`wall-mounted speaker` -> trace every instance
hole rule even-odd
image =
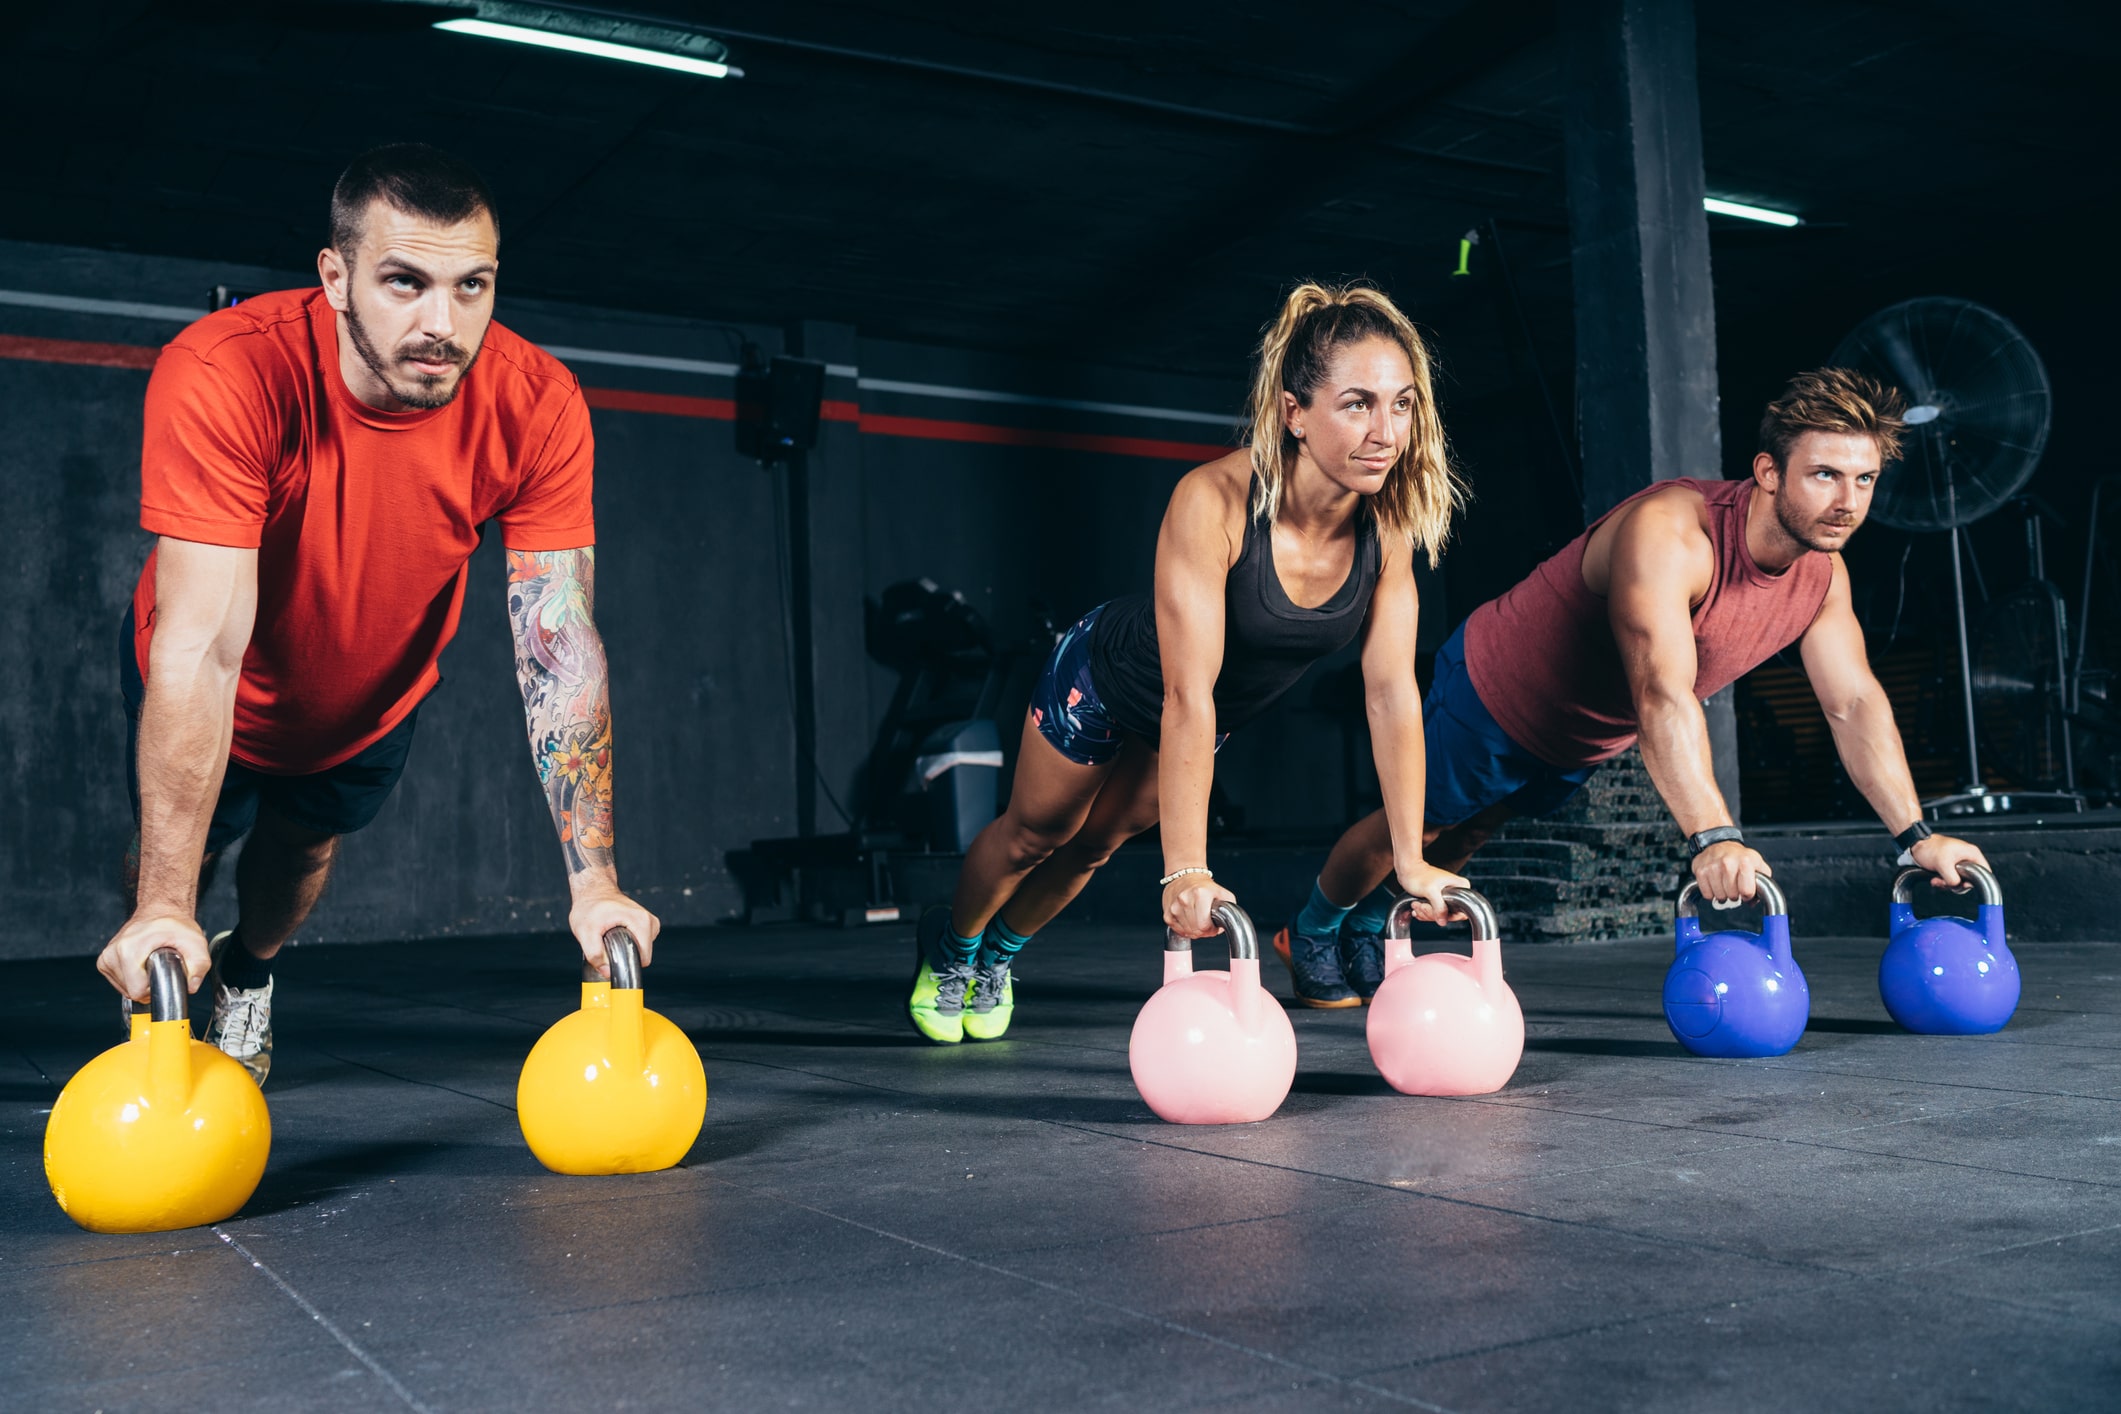
[[[817,444],[825,370],[824,362],[788,356],[775,356],[769,361],[760,358],[755,350],[748,348],[737,376],[735,439],[738,452],[767,466],[786,459],[791,453],[809,451]]]

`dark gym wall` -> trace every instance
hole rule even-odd
[[[782,607],[784,476],[737,457],[726,419],[598,407],[599,619],[614,671],[621,880],[671,923],[728,918],[741,902],[723,855],[753,838],[795,832],[788,634]],[[0,957],[88,951],[122,919],[115,865],[131,828],[123,787],[124,718],[116,693],[116,626],[150,540],[137,526],[138,448],[146,370],[24,357],[0,359],[0,486],[10,507],[0,626],[20,657],[0,696],[14,738],[4,787],[17,805],[2,826]],[[963,591],[1002,632],[1027,632],[1034,597],[1063,620],[1114,594],[1147,587],[1160,508],[1187,462],[1153,456],[863,433],[830,422],[816,483],[860,503],[857,520],[841,500],[817,513],[815,553],[835,559],[819,605],[820,767],[842,801],[892,683],[857,652],[861,589],[923,574]],[[463,627],[443,660],[444,683],[423,708],[405,781],[374,826],[348,840],[332,890],[300,942],[502,933],[555,927],[566,903],[557,847],[527,760],[505,624],[498,545],[491,538],[475,557]],[[855,345],[864,377],[1213,413],[1234,412],[1245,390],[1192,379],[999,360],[969,353],[862,339]],[[253,291],[307,283],[302,274],[0,241],[0,290],[202,308],[213,284]],[[1221,776],[1255,823],[1329,827],[1342,819],[1336,728],[1301,707],[1305,689],[1229,748]],[[503,295],[499,318],[542,344],[694,360],[733,362],[736,333],[710,325],[545,304]],[[860,398],[863,412],[1106,437],[1228,444],[1229,430],[1201,423],[854,389],[836,376],[827,399]],[[23,306],[0,297],[0,337],[110,346],[139,364],[178,330],[173,320]],[[692,373],[575,362],[584,386],[670,396],[677,408],[729,397],[729,383]],[[226,869],[202,920],[224,927],[234,911]],[[1027,679],[1022,672],[1000,714],[1012,753]],[[742,330],[769,350],[783,346],[783,330]]]

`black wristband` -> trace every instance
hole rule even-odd
[[[1935,832],[1927,822],[1919,821],[1894,836],[1896,846],[1902,851],[1911,850],[1914,844],[1932,836]]]
[[[1742,829],[1734,824],[1710,828],[1690,836],[1686,842],[1690,857],[1697,856],[1714,845],[1725,842],[1744,842]]]

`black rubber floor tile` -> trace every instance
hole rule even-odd
[[[1804,1269],[1711,1252],[1676,1241],[1639,1238],[1410,1194],[1334,1214],[1266,1220],[1238,1227],[1175,1233],[1129,1242],[1022,1254],[1007,1260],[1012,1269],[1114,1300],[1298,1362],[1348,1375],[1407,1359],[1439,1357],[1499,1340],[1536,1340],[1623,1315],[1712,1302],[1814,1282],[1819,1276]]]
[[[767,1191],[893,1230],[932,1234],[959,1250],[999,1260],[1010,1251],[1087,1242],[1131,1240],[1154,1233],[1257,1220],[1297,1212],[1332,1212],[1376,1199],[1375,1189],[1270,1166],[1240,1165],[1186,1150],[1061,1127],[984,1120],[941,1127],[926,1144],[898,1144],[862,1162],[850,1183],[845,1162],[833,1168],[775,1166],[731,1175],[733,1181],[757,1182]]]
[[[1631,1124],[1484,1099],[1443,1099],[1402,1096],[1388,1089],[1381,1095],[1369,1093],[1331,1098],[1315,1094],[1293,1099],[1272,1122],[1244,1128],[1165,1126],[1154,1142],[1260,1165],[1274,1166],[1400,1189],[1452,1193],[1542,1175],[1673,1161],[1686,1154],[1736,1148],[1763,1141],[1745,1136],[1649,1124]]]
[[[100,1414],[174,1414],[178,1411],[230,1411],[234,1414],[364,1414],[416,1410],[388,1382],[334,1343],[311,1354],[268,1353],[243,1359],[187,1364],[35,1390],[31,1399],[18,1407],[53,1414],[64,1411]]]
[[[2121,1221],[2098,1230],[2027,1242],[1898,1273],[1901,1283],[1944,1300],[2010,1304],[2024,1310],[2105,1325],[2112,1333],[2109,1338],[2121,1343]]]
[[[1292,1377],[1287,1367],[1185,1331],[990,1270],[909,1250],[902,1267],[855,1276],[799,1281],[549,1316],[404,1331],[377,1348],[423,1401],[450,1414],[566,1408],[859,1410],[927,1414],[939,1409],[1030,1410],[1212,1408]]]
[[[2121,1104],[2107,1100],[2039,1096],[2016,1098],[1979,1108],[1818,1135],[1815,1142],[1856,1150],[1948,1162],[1967,1167],[1976,1182],[1982,1169],[2006,1175],[2065,1179],[2121,1191]]]
[[[211,1247],[160,1255],[85,1261],[66,1267],[0,1271],[0,1406],[20,1410],[233,1408],[347,1409],[376,1406],[377,1389],[367,1369],[238,1253],[216,1239]]]
[[[1933,1160],[1786,1141],[1769,1147],[1700,1154],[1678,1163],[1564,1176],[1484,1189],[1478,1200],[1520,1211],[1616,1232],[1669,1236],[1721,1251],[1851,1273],[1873,1273],[2087,1229],[2121,1219],[2121,1191],[2040,1177],[2022,1177],[1969,1169],[1943,1157]]]
[[[307,1299],[348,1329],[367,1325],[399,1335],[431,1325],[485,1325],[803,1280],[834,1280],[901,1263],[920,1250],[814,1212],[747,1192],[698,1169],[687,1173],[532,1181],[521,1190],[488,1183],[466,1187],[404,1182],[330,1206],[283,1214],[266,1222],[229,1225],[239,1240]]]
[[[1527,1343],[1497,1342],[1461,1357],[1369,1373],[1367,1380],[1466,1414],[1627,1411],[1631,1414],[1784,1414],[1791,1410],[1941,1411],[2080,1410],[2109,1407],[2121,1382],[2121,1346],[2108,1327],[1954,1300],[1889,1281],[1855,1279],[1816,1289],[1753,1296],[1634,1321],[1614,1320],[1556,1339]]]
[[[1873,1075],[1809,1065],[1793,1058],[1744,1062],[1690,1058],[1637,1062],[1626,1076],[1561,1076],[1538,1088],[1512,1086],[1492,1098],[1495,1103],[1603,1118],[1630,1125],[1675,1127],[1706,1134],[1774,1138],[1818,1138],[1885,1125],[1932,1119],[1958,1113],[1977,1114],[2027,1098],[2024,1092],[1928,1083],[1901,1075]]]

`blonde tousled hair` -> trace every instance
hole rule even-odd
[[[1779,469],[1786,469],[1790,453],[1798,439],[1810,431],[1871,436],[1882,460],[1887,465],[1899,459],[1907,401],[1901,391],[1852,368],[1826,367],[1797,374],[1766,409],[1760,428],[1759,450],[1770,455]]]
[[[1412,436],[1377,494],[1365,499],[1380,531],[1401,535],[1435,567],[1449,533],[1452,515],[1464,500],[1463,486],[1452,467],[1432,388],[1430,355],[1416,327],[1383,292],[1361,284],[1330,286],[1308,281],[1291,289],[1277,318],[1264,332],[1257,355],[1250,405],[1249,450],[1259,487],[1250,513],[1271,523],[1277,516],[1286,479],[1297,455],[1298,441],[1286,426],[1281,398],[1285,391],[1306,407],[1324,381],[1335,350],[1376,336],[1396,343],[1406,354],[1413,372]]]

